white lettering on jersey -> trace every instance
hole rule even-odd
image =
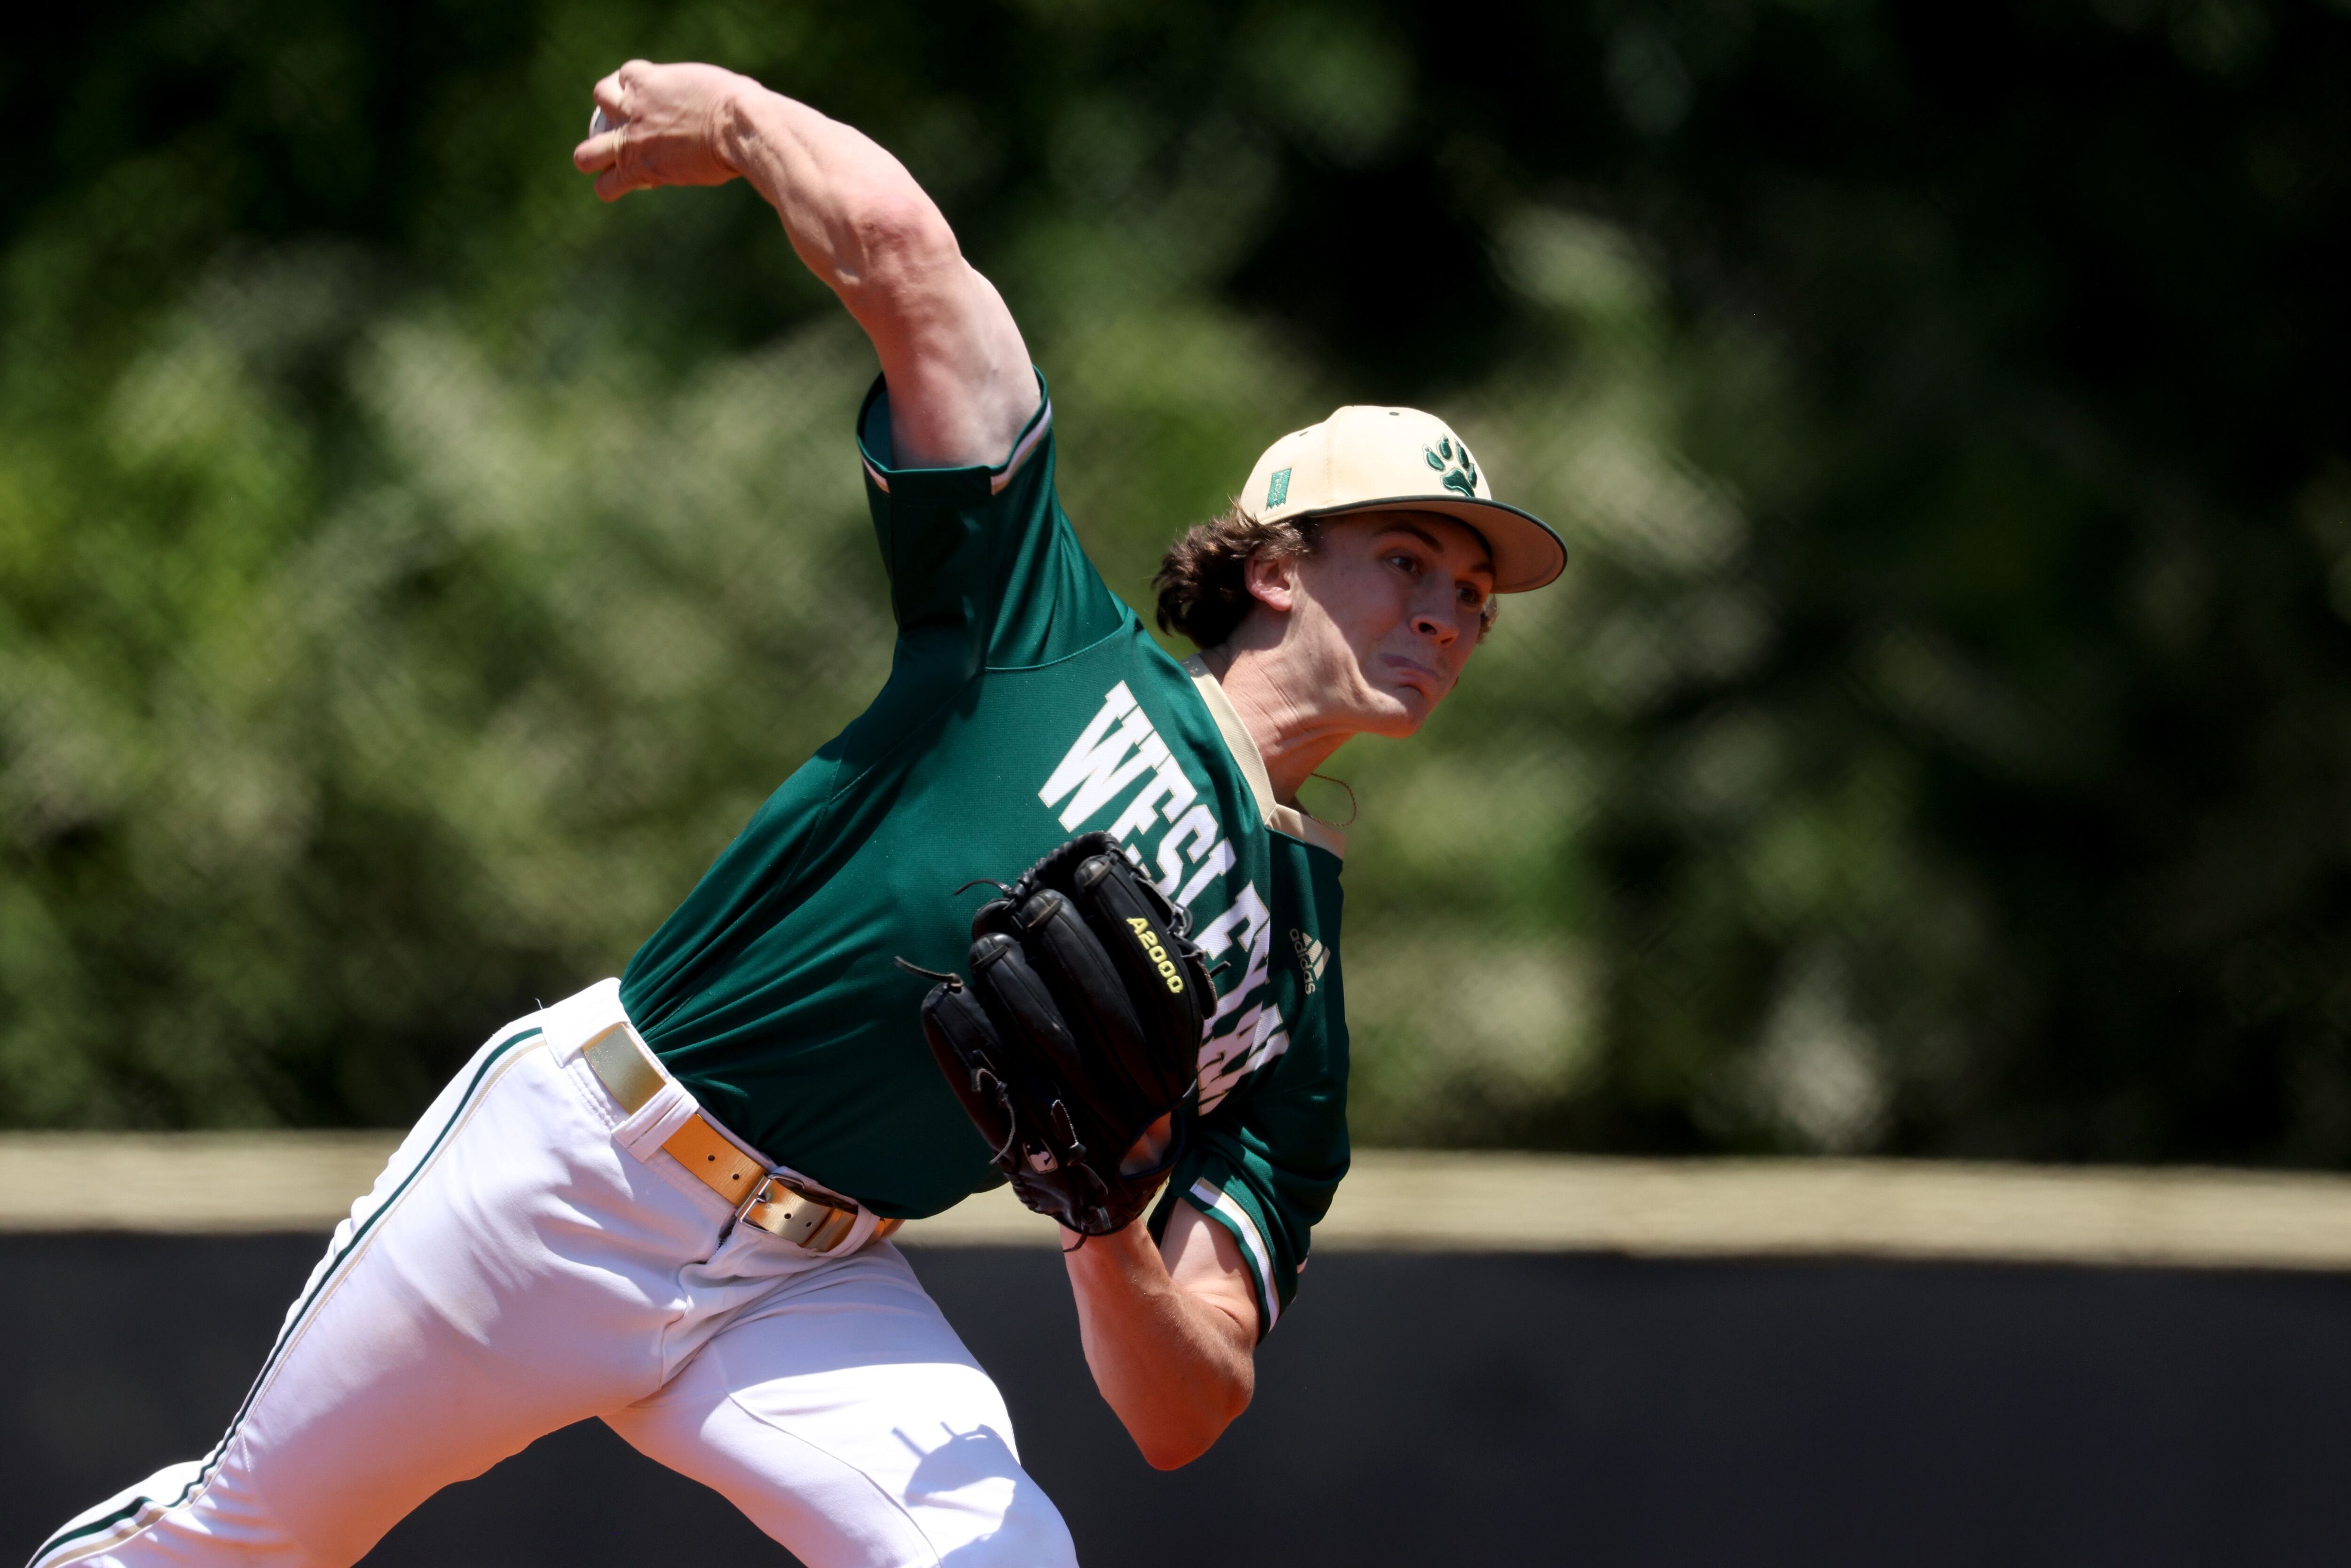
[[[1262,953],[1270,949],[1265,938],[1270,927],[1270,915],[1252,883],[1242,889],[1231,907],[1208,923],[1192,938],[1212,961],[1237,942],[1251,956],[1252,969],[1268,967]]]
[[[1198,1108],[1203,1116],[1212,1112],[1238,1083],[1285,1053],[1290,1041],[1274,1006],[1270,1002],[1249,1009],[1238,1018],[1232,1032],[1212,1038],[1203,1045],[1200,1061]]]
[[[1123,841],[1137,840],[1163,819],[1175,824],[1161,839],[1155,857],[1162,876],[1155,885],[1176,904],[1186,908],[1237,862],[1229,846],[1221,842],[1218,824],[1125,684],[1122,681],[1106,694],[1103,703],[1038,793],[1049,809],[1067,800],[1058,815],[1064,830],[1072,831],[1104,809],[1147,771],[1152,776],[1107,830]],[[1139,867],[1146,865],[1143,849],[1130,841],[1127,852]],[[1193,863],[1188,883],[1181,842],[1189,839]]]
[[[1175,901],[1187,908],[1211,883],[1236,863],[1236,856],[1228,842],[1219,841],[1201,862],[1196,873],[1176,897]],[[1253,894],[1253,883],[1249,890]]]
[[[1075,793],[1059,817],[1064,829],[1073,831],[1143,774],[1170,758],[1167,750],[1123,681],[1108,693],[1103,706],[1039,791],[1039,799],[1050,808]],[[1123,718],[1115,732],[1110,726]]]
[[[1188,907],[1191,899],[1177,897],[1178,889],[1183,886],[1186,866],[1181,843],[1190,837],[1195,856],[1207,848],[1218,844],[1219,827],[1207,805],[1195,805],[1162,838],[1155,859],[1162,874],[1155,883],[1162,894]]]
[[[1055,809],[1065,831],[1076,831],[1148,773],[1150,778],[1113,821],[1110,830],[1138,866],[1147,867],[1139,840],[1163,820],[1172,824],[1160,838],[1152,858],[1161,874],[1155,885],[1186,910],[1238,864],[1238,856],[1217,821],[1123,681],[1114,686],[1038,793],[1041,803]],[[1290,1042],[1286,1026],[1270,993],[1271,917],[1255,885],[1242,886],[1229,907],[1210,920],[1194,937],[1213,963],[1230,947],[1244,971],[1238,985],[1219,987],[1219,1004],[1205,1032],[1200,1059],[1199,1110],[1207,1113],[1241,1081],[1283,1054]]]
[[[1196,940],[1212,961],[1236,945],[1246,956],[1245,972],[1238,984],[1222,993],[1217,1013],[1208,1026],[1201,1054],[1199,1103],[1202,1114],[1208,1113],[1238,1082],[1287,1051],[1290,1040],[1282,1020],[1270,996],[1254,1006],[1242,1006],[1246,998],[1261,994],[1270,974],[1270,915],[1252,884],[1244,888],[1232,907],[1205,926]]]
[[[1171,822],[1182,816],[1197,798],[1197,788],[1184,775],[1179,765],[1170,757],[1156,768],[1151,780],[1138,791],[1108,831],[1115,837],[1124,841],[1141,834],[1155,825],[1155,810],[1162,798],[1167,800],[1163,817]]]

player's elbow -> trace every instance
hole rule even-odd
[[[1145,1461],[1154,1469],[1164,1472],[1181,1469],[1206,1454],[1215,1445],[1234,1416],[1230,1416],[1200,1423],[1180,1434],[1164,1433],[1147,1438],[1138,1433],[1137,1445]]]
[[[1129,1427],[1144,1459],[1155,1469],[1165,1471],[1183,1468],[1207,1453],[1248,1406],[1253,1395],[1253,1369],[1245,1359],[1237,1369],[1230,1368],[1200,1392],[1200,1397],[1187,1407],[1147,1426]]]
[[[964,263],[954,234],[937,207],[916,187],[867,193],[845,217],[852,243],[842,247],[842,266],[834,282],[852,309],[903,310],[929,293],[935,292],[960,276]]]
[[[1140,1449],[1145,1460],[1154,1469],[1165,1472],[1181,1469],[1206,1453],[1216,1440],[1212,1437],[1196,1444],[1175,1446],[1143,1445]]]

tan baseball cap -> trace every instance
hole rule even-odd
[[[1322,422],[1280,438],[1259,458],[1239,499],[1242,509],[1259,522],[1334,517],[1369,510],[1409,510],[1447,516],[1472,528],[1485,540],[1493,559],[1498,593],[1525,591],[1548,585],[1562,572],[1568,551],[1558,533],[1532,515],[1494,500],[1487,476],[1457,434],[1432,414],[1408,408],[1349,404]]]

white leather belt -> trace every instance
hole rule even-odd
[[[853,1203],[816,1194],[749,1156],[697,1110],[661,1146],[703,1183],[732,1205],[737,1220],[819,1254],[832,1251],[850,1235],[862,1210]],[[626,1024],[615,1023],[590,1039],[581,1049],[589,1067],[628,1113],[634,1113],[664,1088],[664,1077]],[[900,1220],[880,1219],[873,1235],[876,1240],[897,1229]]]

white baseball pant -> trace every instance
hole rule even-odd
[[[732,1219],[731,1207],[659,1148],[695,1104],[675,1081],[629,1116],[580,1057],[580,1045],[622,1015],[612,980],[499,1030],[443,1092],[332,1237],[226,1435],[204,1459],[172,1467],[68,1523],[36,1553],[34,1565],[350,1564],[425,1499],[572,1421],[598,1416],[646,1455],[720,1491],[811,1568],[919,1564],[967,1568],[1042,1568],[1075,1563],[1064,1521],[1019,1464],[1001,1396],[868,1213],[834,1252],[820,1256]]]

